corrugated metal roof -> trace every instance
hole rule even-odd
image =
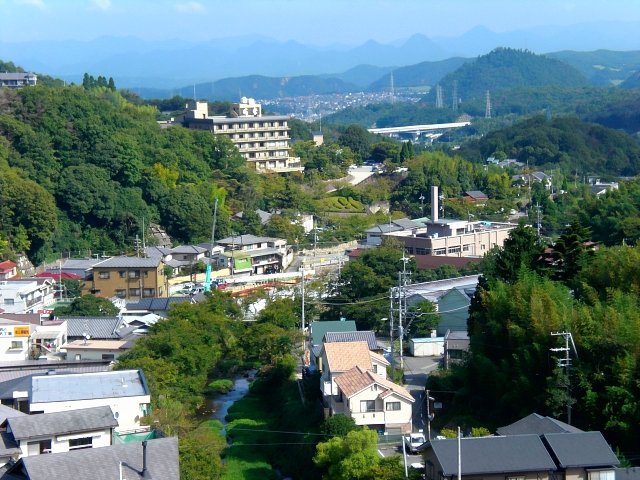
[[[32,404],[106,398],[113,398],[149,395],[149,391],[141,371],[137,370],[118,371],[68,375],[57,375],[35,376],[31,378],[30,403]]]
[[[107,259],[98,264],[94,265],[93,269],[100,268],[153,268],[158,267],[162,259],[159,257],[144,258],[140,257],[118,256]]]
[[[73,339],[81,338],[87,335],[94,339],[115,339],[120,338],[117,331],[122,324],[122,319],[118,317],[57,317],[67,322],[67,337]]]
[[[323,341],[327,343],[362,341],[366,341],[370,350],[375,350],[379,349],[374,331],[347,331],[345,332],[329,332],[325,333]]]
[[[355,321],[344,320],[346,321],[314,321],[310,323],[312,345],[321,345],[326,332],[330,332],[357,331]]]
[[[118,423],[113,414],[110,406],[99,406],[98,407],[22,416],[10,418],[7,421],[14,438],[18,440],[27,439],[36,437],[68,434],[85,432],[117,427]]]

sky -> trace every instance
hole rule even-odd
[[[588,22],[617,21],[640,22],[640,0],[317,0],[0,0],[0,41],[15,42],[34,40],[90,40],[103,36],[133,36],[146,40],[171,40],[176,39],[198,41],[255,34],[283,41],[291,40],[314,45],[358,45],[371,39],[384,43],[405,39],[416,33],[432,37],[455,37],[481,24],[496,33],[549,25],[570,25]]]

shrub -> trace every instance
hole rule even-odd
[[[209,392],[213,393],[222,394],[228,393],[229,391],[233,390],[234,386],[234,381],[227,379],[219,379],[209,383],[208,388]]]

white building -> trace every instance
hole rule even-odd
[[[234,144],[248,163],[261,173],[272,172],[291,172],[304,170],[299,157],[289,157],[289,116],[273,115],[262,115],[262,107],[251,98],[242,97],[240,102],[233,104],[229,117],[219,116],[209,116],[207,102],[191,102],[187,104],[188,111],[183,120],[183,125],[188,128],[209,131],[214,134],[227,136]]]
[[[65,344],[62,348],[67,350],[67,359],[82,360],[116,360],[132,346],[133,342],[126,340],[97,340],[90,339],[86,340],[76,340]]]
[[[55,282],[49,278],[27,278],[18,280],[14,279],[0,281],[0,308],[2,312],[11,313],[41,313],[48,306],[54,303],[55,287]]]
[[[13,361],[23,361],[29,358],[30,337],[33,326],[30,324],[13,321],[0,318],[0,362]]]
[[[110,407],[106,406],[58,412],[30,415],[23,415],[7,418],[6,434],[15,441],[19,450],[19,457],[24,457],[49,453],[59,453],[82,449],[108,446],[112,445],[112,438],[113,430],[118,424]]]
[[[17,88],[21,88],[25,86],[35,86],[37,83],[37,75],[33,73],[25,72],[12,72],[14,73],[0,72],[0,87]]]
[[[118,422],[117,433],[149,429],[141,426],[140,419],[149,412],[150,392],[143,374],[141,370],[116,371],[76,374],[56,374],[31,377],[29,390],[25,392],[14,392],[14,400],[18,401],[23,400],[28,402],[28,411],[32,414],[58,412],[102,406],[109,406]]]

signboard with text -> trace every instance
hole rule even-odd
[[[0,326],[0,337],[30,337],[30,326]]]

